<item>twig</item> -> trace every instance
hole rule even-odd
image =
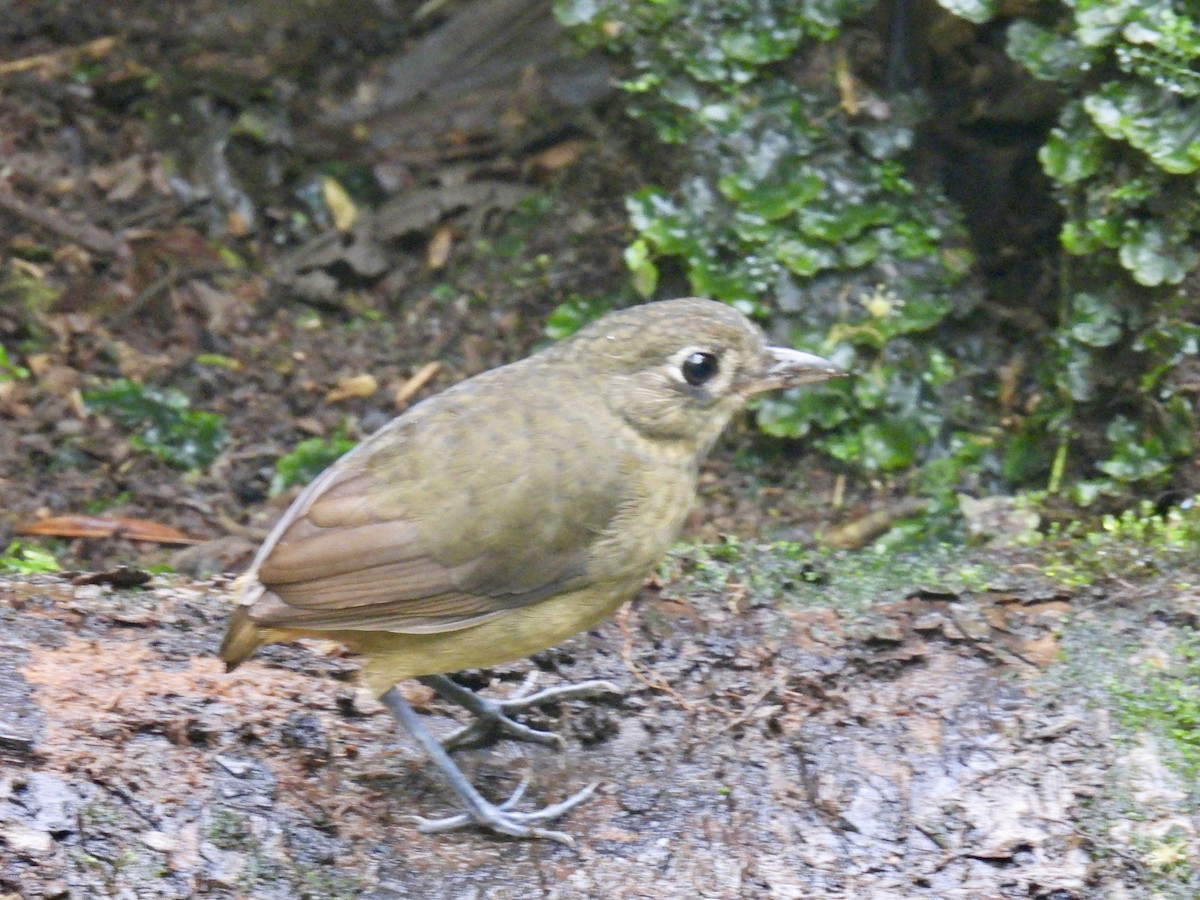
[[[741,713],[733,715],[727,722],[705,735],[693,739],[688,746],[689,750],[707,743],[724,733],[748,721],[757,711],[768,696],[780,687],[778,675],[770,684],[756,695]],[[719,711],[728,714],[725,710],[713,707]]]
[[[184,267],[167,272],[144,287],[130,303],[111,318],[110,327],[118,327],[136,315],[140,315],[146,306],[159,295],[182,283],[198,278],[229,274],[235,271],[225,264],[215,263],[202,265]]]
[[[21,199],[7,189],[0,189],[0,208],[29,221],[51,232],[81,245],[96,254],[107,256],[117,256],[125,244],[113,234],[88,224],[78,224],[70,222],[55,213],[40,208]]]
[[[435,360],[425,364],[395,392],[393,402],[396,407],[402,407],[435,376],[441,367],[441,362]]]
[[[104,36],[74,47],[69,47],[50,53],[40,54],[0,63],[0,76],[4,76],[57,65],[72,65],[80,58],[86,56],[98,57],[106,55],[116,46],[117,40],[116,36]]]
[[[695,707],[670,685],[660,679],[653,679],[645,674],[634,662],[632,656],[633,635],[628,622],[632,606],[626,603],[617,614],[616,620],[623,637],[622,650],[622,658],[629,672],[638,680],[651,689],[669,695],[680,707],[689,712],[694,711]]]

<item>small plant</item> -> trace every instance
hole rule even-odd
[[[204,469],[211,464],[228,441],[222,418],[215,413],[193,410],[186,395],[175,389],[144,385],[122,378],[113,381],[105,388],[84,392],[84,399],[89,409],[102,413],[133,433],[128,442],[136,449],[150,453],[172,466],[190,470]]]
[[[252,840],[245,817],[234,811],[222,808],[218,808],[213,810],[205,836],[208,841],[220,849],[245,849],[252,844]]]
[[[18,541],[12,541],[0,556],[0,573],[26,575],[51,573],[59,571],[60,567],[53,554],[35,547],[24,544]]]
[[[270,487],[270,496],[276,496],[292,485],[308,483],[331,464],[355,446],[356,442],[347,435],[344,428],[340,427],[327,438],[313,438],[302,441],[290,452],[276,461],[274,474]]]
[[[1200,504],[1193,499],[1160,515],[1148,501],[1117,515],[1104,515],[1096,527],[1077,522],[1067,524],[1051,523],[1045,533],[1031,532],[1024,542],[1039,547],[1040,566],[1046,575],[1056,581],[1070,586],[1086,586],[1116,579],[1142,578],[1168,572],[1177,573],[1182,580],[1195,575],[1195,568],[1191,564],[1200,554]]]
[[[1183,287],[1185,279],[1200,268],[1200,8],[1172,0],[1116,0],[1104,3],[1079,1],[1043,5],[1034,17],[1016,21],[1008,28],[1008,52],[1036,78],[1057,84],[1067,99],[1038,159],[1055,186],[1065,218],[1061,231],[1061,315],[1045,377],[1058,397],[1040,421],[1061,436],[1063,450],[1075,436],[1076,422],[1095,412],[1118,409],[1106,431],[1110,454],[1097,465],[1114,485],[1165,484],[1176,461],[1193,455],[1195,446],[1195,400],[1179,368],[1200,349],[1200,327],[1195,320],[1194,292]]]
[[[12,360],[7,349],[0,343],[0,383],[16,380],[24,379],[29,376],[29,371]]]
[[[1166,740],[1173,750],[1170,761],[1189,784],[1195,784],[1200,775],[1200,634],[1191,629],[1183,629],[1176,644],[1165,659],[1145,666],[1139,674],[1140,685],[1123,680],[1110,686],[1119,703],[1120,719],[1123,725],[1132,731],[1150,729]]]

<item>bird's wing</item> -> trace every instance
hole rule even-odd
[[[518,407],[485,382],[484,386],[440,395],[391,424],[333,465],[300,496],[273,531],[256,559],[246,597],[251,618],[260,625],[282,628],[372,630],[418,633],[458,630],[587,583],[589,549],[621,508],[620,461],[611,453],[598,455],[593,422],[579,410]]]

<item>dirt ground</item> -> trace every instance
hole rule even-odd
[[[1115,741],[1107,714],[1062,671],[1063,625],[1068,619],[1118,635],[1132,599],[1092,591],[1076,596],[1024,578],[1010,590],[963,594],[899,588],[892,599],[857,613],[800,605],[783,596],[736,605],[729,595],[683,595],[673,583],[651,590],[607,625],[527,663],[466,676],[464,682],[504,696],[534,671],[539,686],[603,676],[624,688],[621,697],[549,705],[528,721],[557,730],[568,741],[564,751],[507,743],[459,754],[472,778],[492,797],[502,798],[527,776],[529,803],[553,802],[594,780],[598,794],[561,823],[578,846],[501,839],[474,832],[422,836],[408,816],[446,814],[454,798],[379,705],[352,683],[356,665],[331,646],[277,646],[228,676],[213,655],[231,601],[228,582],[185,584],[167,578],[150,590],[119,590],[46,576],[0,583],[3,642],[0,715],[0,888],[18,897],[226,897],[1064,898],[1142,896],[1144,862],[1118,849],[1116,825],[1096,825],[1097,805],[1117,775],[1141,800],[1140,814],[1123,824],[1152,834],[1178,822],[1182,791],[1148,740],[1133,746]],[[450,712],[418,685],[406,692],[437,730],[449,730]],[[1175,600],[1195,610],[1196,596]]]

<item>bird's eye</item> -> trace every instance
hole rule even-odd
[[[684,378],[689,385],[698,386],[712,379],[719,372],[719,364],[717,356],[710,353],[697,351],[691,354],[683,361],[681,368]]]

